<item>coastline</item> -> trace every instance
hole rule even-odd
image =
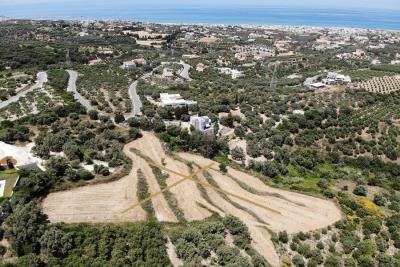
[[[2,15],[16,19],[45,20],[101,20],[138,21],[153,24],[178,25],[234,26],[293,27],[309,27],[339,29],[349,28],[354,29],[387,30],[400,31],[400,11],[395,10],[363,9],[356,10],[352,9],[301,8],[277,7],[251,7],[246,8],[228,7],[207,8],[203,7],[171,7],[161,6],[157,8],[137,7],[133,4],[128,6],[116,6],[104,11],[104,7],[84,8],[80,5],[74,6],[58,7],[49,4],[36,6],[26,5],[17,10],[10,8],[2,8]]]
[[[273,24],[257,24],[235,23],[231,24],[225,23],[197,23],[175,22],[163,22],[147,21],[135,19],[119,19],[97,18],[86,19],[82,18],[58,17],[29,17],[25,18],[6,18],[8,19],[3,21],[24,21],[22,20],[41,21],[86,21],[90,22],[103,21],[108,23],[113,22],[140,23],[147,25],[156,25],[179,26],[193,26],[216,27],[240,27],[250,29],[277,30],[313,30],[320,31],[318,30],[349,31],[368,31],[372,33],[387,32],[393,32],[395,33],[400,32],[400,28],[398,29],[372,28],[368,28],[345,26],[342,27],[338,26],[321,26],[307,25]]]

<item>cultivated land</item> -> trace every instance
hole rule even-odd
[[[364,89],[371,92],[378,93],[389,93],[393,92],[398,91],[400,90],[400,75],[397,75],[393,76],[375,77],[367,81],[361,82],[356,85],[356,87]]]
[[[7,194],[0,201],[0,239],[0,261],[9,261],[16,266],[27,266],[34,262],[39,266],[184,266],[243,266],[268,267],[267,259],[274,267],[400,266],[400,79],[400,32],[356,29],[255,26],[166,25],[126,21],[16,21],[0,22],[0,108],[0,141],[4,146],[3,157],[12,156],[21,165],[38,162],[42,170],[21,170],[17,186],[6,188]],[[162,104],[160,93],[178,94],[188,102],[178,101],[172,106]],[[193,123],[192,116],[208,116],[211,128],[204,133],[201,124]],[[42,73],[43,86],[33,84],[36,73]],[[30,148],[25,158],[14,152],[22,147]],[[318,90],[310,85],[318,82],[323,83]]]
[[[178,222],[172,209],[177,209],[183,212],[183,218],[188,221],[201,220],[211,216],[213,212],[220,214],[231,214],[241,219],[249,228],[254,248],[274,266],[279,266],[279,258],[274,249],[269,230],[274,232],[283,231],[294,233],[301,231],[309,231],[325,227],[341,219],[341,213],[339,209],[333,202],[301,194],[273,188],[267,186],[257,178],[229,167],[225,175],[217,169],[218,164],[211,160],[195,155],[187,153],[180,153],[176,156],[167,154],[156,136],[151,133],[143,132],[143,137],[125,146],[123,151],[133,162],[133,168],[129,175],[116,182],[104,184],[87,186],[63,192],[52,193],[43,201],[43,208],[51,222],[124,222],[145,220],[146,216],[140,206],[134,205],[139,202],[136,197],[137,173],[138,169],[142,170],[147,182],[151,194],[157,193],[160,188],[152,168],[152,164],[163,165],[168,169],[188,176],[192,172],[186,163],[192,162],[193,172],[199,168],[213,164],[210,168],[205,170],[194,178],[206,183],[211,183],[215,186],[265,206],[274,210],[267,210],[240,199],[215,191],[207,186],[203,195],[197,184],[191,180],[187,180],[169,189],[177,201],[177,207],[171,206],[171,202],[166,200],[164,195],[159,195],[151,199],[158,221]],[[169,186],[183,178],[178,175],[170,172],[166,181]],[[130,207],[134,208],[123,210]]]

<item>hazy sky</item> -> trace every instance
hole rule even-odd
[[[128,2],[137,4],[142,6],[157,5],[168,6],[166,5],[180,4],[184,6],[212,6],[223,5],[254,6],[259,6],[263,5],[265,6],[274,5],[285,6],[289,5],[311,7],[327,7],[346,8],[350,7],[369,8],[392,9],[400,10],[400,0],[333,0],[329,1],[317,0],[248,0],[245,1],[241,0],[111,0],[113,1],[107,0],[0,0],[0,6],[12,6],[20,4],[49,3],[56,4],[58,3],[67,4],[75,2],[80,5],[93,4],[100,5],[104,4],[108,5],[111,3],[118,4],[118,3],[122,4]]]

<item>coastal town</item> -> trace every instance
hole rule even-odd
[[[397,267],[400,261],[400,31],[304,26],[162,24],[123,20],[19,20],[0,17],[0,257],[5,266],[306,266],[380,266]]]

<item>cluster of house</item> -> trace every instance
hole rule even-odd
[[[253,56],[253,58],[257,60],[261,60],[265,58],[266,57],[272,57],[276,55],[276,51],[275,47],[262,45],[247,45],[243,46],[235,46],[231,49],[236,52],[235,57],[239,60],[243,61],[247,59],[249,56]]]
[[[112,48],[108,47],[99,47],[97,50],[98,53],[106,55],[113,55],[114,52]]]
[[[348,53],[344,53],[338,54],[337,53],[336,58],[344,60],[353,59],[361,59],[366,58],[368,57],[365,51],[361,49],[356,49],[356,51],[354,52]]]
[[[334,72],[328,72],[326,79],[323,79],[323,82],[326,84],[344,83],[349,83],[351,82],[351,78],[352,77],[348,76]]]
[[[147,62],[146,61],[144,58],[140,58],[136,59],[127,61],[124,61],[122,65],[122,68],[126,70],[131,70],[136,68],[138,64],[139,65],[146,65]]]
[[[134,69],[139,65],[146,65],[147,61],[143,58],[139,58],[137,59],[126,61],[123,62],[121,68],[125,69],[126,70],[130,70]],[[103,60],[100,58],[95,58],[97,59],[90,60],[88,63],[88,65],[99,65],[103,63]],[[102,53],[104,54],[104,52],[99,52]],[[104,50],[106,51],[108,50]],[[106,53],[108,52],[105,52]]]
[[[198,63],[196,66],[196,71],[201,72],[202,72],[207,68],[209,67],[203,63]]]
[[[160,93],[160,105],[163,107],[177,108],[182,107],[188,107],[197,105],[197,101],[186,100],[179,94]],[[190,117],[189,124],[196,130],[208,135],[214,135],[214,130],[212,126],[212,120],[207,116],[202,116],[194,115]]]
[[[314,44],[313,47],[314,50],[319,51],[324,51],[333,49],[337,49],[341,48],[341,44],[340,44],[336,42],[330,42],[328,43]]]
[[[325,87],[326,85],[339,84],[346,84],[351,83],[351,78],[352,77],[341,74],[334,72],[328,72],[326,78],[324,79],[320,82],[310,84],[310,87],[316,89],[321,89]]]
[[[140,39],[161,39],[167,36],[167,34],[163,33],[159,33],[148,31],[139,31],[125,30],[121,32],[125,35],[134,35],[138,37]]]
[[[164,107],[178,107],[193,106],[197,105],[197,101],[186,100],[179,94],[160,93],[160,98],[161,106]]]
[[[219,73],[222,74],[226,75],[230,75],[232,79],[236,79],[245,76],[243,72],[235,69],[227,68],[218,68]]]
[[[173,80],[175,77],[174,70],[171,68],[165,68],[163,69],[162,78],[164,79]]]
[[[294,55],[294,51],[292,49],[291,51],[291,46],[297,43],[298,42],[289,37],[285,37],[287,38],[283,40],[276,40],[274,43],[275,48],[276,46],[277,51],[279,54],[279,56],[289,56]]]

